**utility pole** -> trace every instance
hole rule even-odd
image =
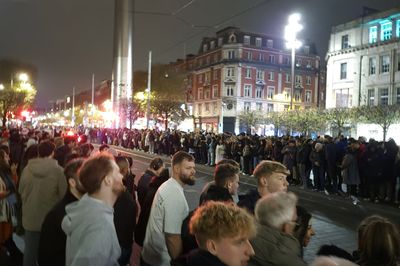
[[[150,114],[150,104],[151,86],[151,75],[152,53],[153,52],[149,51],[148,72],[147,89],[147,110],[146,114],[147,118],[147,123],[146,127],[147,129],[149,128]]]

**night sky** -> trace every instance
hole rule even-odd
[[[92,72],[96,77],[96,82],[110,78],[112,68],[114,0],[0,0],[0,58],[12,58],[35,65],[38,69],[37,102],[39,106],[46,107],[49,100],[55,100],[71,93],[74,85],[78,91],[90,88]],[[153,62],[167,63],[183,57],[184,53],[198,53],[201,37],[214,36],[216,31],[228,26],[235,26],[247,31],[282,36],[288,15],[295,11],[301,13],[304,30],[299,34],[300,39],[310,39],[316,43],[319,55],[324,59],[327,48],[331,27],[361,16],[363,6],[384,10],[400,5],[398,0],[186,0],[136,0],[134,44],[134,69],[146,69],[148,51],[153,50]]]

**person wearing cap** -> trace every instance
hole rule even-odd
[[[257,180],[257,188],[250,190],[247,194],[239,196],[238,206],[243,207],[247,209],[252,213],[254,213],[254,209],[257,201],[262,198],[272,193],[279,192],[286,192],[289,184],[286,177],[290,174],[290,171],[282,164],[278,162],[268,160],[264,160],[259,163],[255,169],[253,173],[254,176]]]

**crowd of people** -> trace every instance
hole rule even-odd
[[[10,265],[130,265],[140,259],[141,266],[254,265],[308,265],[303,259],[303,251],[315,234],[310,213],[298,203],[297,196],[288,190],[289,183],[332,193],[340,192],[341,182],[347,185],[349,193],[354,196],[371,192],[370,183],[362,183],[362,173],[358,177],[358,182],[351,183],[353,172],[360,169],[359,162],[371,148],[372,140],[367,144],[351,139],[340,154],[344,139],[336,141],[328,136],[315,141],[299,138],[262,139],[258,137],[203,134],[184,134],[177,132],[132,131],[124,130],[86,130],[87,139],[99,144],[97,150],[85,137],[55,132],[35,132],[23,135],[16,129],[3,134],[0,150],[0,246]],[[361,222],[358,233],[358,249],[351,254],[337,246],[323,245],[311,265],[320,266],[330,265],[393,266],[400,265],[400,237],[397,225],[380,216],[370,216]],[[171,168],[166,168],[164,160],[157,156],[151,161],[147,170],[136,177],[132,171],[133,158],[120,155],[110,144],[171,155]],[[196,163],[215,165],[213,181],[206,184],[201,193],[198,207],[190,212],[183,187],[195,185]],[[240,172],[252,174],[257,181],[257,187],[243,195],[238,195]],[[395,151],[390,142],[376,145],[383,151],[369,153],[386,162],[395,154],[392,167],[394,173],[398,147]],[[14,230],[24,235],[25,247],[23,254],[16,246],[12,238]],[[385,189],[372,191],[379,200],[394,196],[395,188],[387,195],[389,184],[383,184]],[[142,134],[139,147],[130,146],[134,141],[125,135]],[[327,162],[335,155],[335,175]],[[154,146],[150,146],[151,134],[155,134]],[[313,182],[309,180],[311,170],[314,174]]]
[[[288,178],[290,184],[297,185],[303,188],[316,190],[329,194],[338,194],[352,198],[353,204],[357,204],[360,198],[368,201],[393,203],[399,206],[400,196],[400,155],[399,148],[393,139],[386,142],[371,139],[367,141],[361,137],[357,139],[340,136],[334,138],[330,136],[321,136],[314,140],[306,137],[263,137],[255,135],[251,136],[244,134],[235,135],[229,134],[218,134],[202,132],[194,133],[188,133],[177,131],[136,130],[120,129],[116,130],[104,129],[93,129],[87,132],[93,142],[118,145],[131,149],[143,150],[152,154],[158,154],[171,155],[180,150],[186,151],[194,156],[197,163],[213,166],[222,159],[232,159],[239,163],[241,172],[245,174],[252,175],[255,168],[261,160],[271,160],[283,163],[290,171]]]

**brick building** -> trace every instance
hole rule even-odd
[[[238,114],[245,110],[263,113],[288,110],[290,106],[291,90],[291,57],[290,50],[286,49],[285,42],[281,39],[266,35],[241,31],[238,27],[229,27],[217,32],[215,37],[203,38],[198,54],[188,56],[187,60],[179,62],[190,72],[187,84],[187,104],[194,118],[195,127],[205,130],[224,132],[241,132]],[[295,74],[294,108],[300,109],[320,106],[319,102],[323,102],[324,89],[321,83],[320,58],[316,55],[315,46],[309,42],[296,51]]]

